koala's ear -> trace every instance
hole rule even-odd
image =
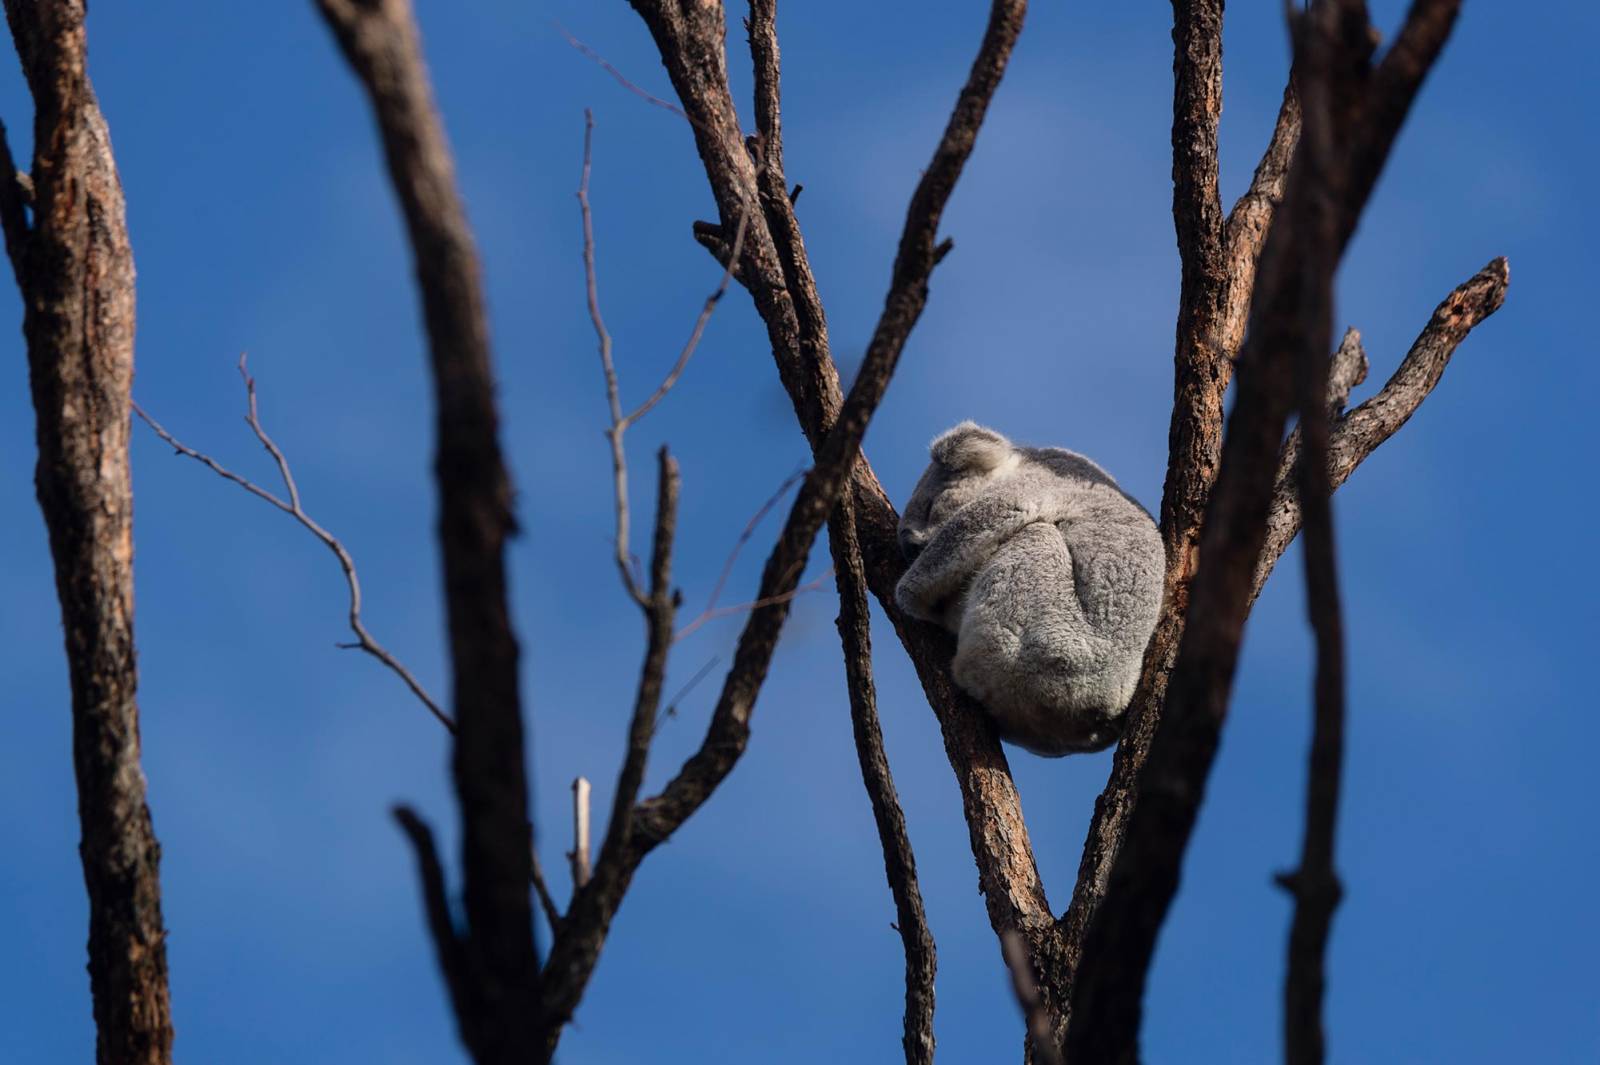
[[[985,473],[997,468],[1012,454],[1013,446],[1004,436],[969,420],[961,423],[937,437],[930,446],[930,455],[937,462],[954,471]]]

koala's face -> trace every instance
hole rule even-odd
[[[908,562],[913,561],[937,529],[957,511],[980,496],[991,482],[1006,470],[1015,451],[1009,442],[997,433],[967,421],[935,439],[930,448],[931,462],[919,480],[902,513],[898,528],[899,545]]]

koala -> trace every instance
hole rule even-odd
[[[1161,605],[1165,550],[1152,517],[1103,470],[1084,456],[1063,449],[1016,447],[1001,434],[967,421],[932,441],[930,462],[905,507],[898,528],[899,546],[910,565],[896,587],[896,602],[909,615],[938,624],[958,637],[952,671],[956,684],[986,707],[1003,739],[1046,757],[1103,749],[1117,739]]]

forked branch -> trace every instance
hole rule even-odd
[[[464,928],[462,934],[472,989],[468,1014],[457,1013],[462,1033],[478,1065],[523,1065],[537,1056],[528,1018],[539,998],[539,968],[533,939],[531,831],[516,638],[509,613],[505,560],[506,541],[514,531],[511,484],[501,449],[488,326],[475,243],[455,181],[454,168],[423,57],[410,0],[318,0],[317,7],[370,102],[406,229],[428,337],[436,415],[434,471],[439,495],[439,528],[452,681],[452,706],[458,726],[452,750],[452,777],[461,808]]]
[[[1341,486],[1362,462],[1409,420],[1441,379],[1455,351],[1472,330],[1502,307],[1509,283],[1509,264],[1500,256],[1450,293],[1438,306],[1388,381],[1378,393],[1336,419],[1331,427],[1328,453],[1330,482],[1334,490]],[[1275,564],[1301,528],[1301,507],[1293,485],[1298,454],[1298,436],[1292,434],[1280,458],[1265,541],[1253,580],[1252,595],[1258,595]],[[1366,376],[1366,360],[1355,337],[1356,356],[1336,355],[1329,384],[1336,385],[1360,368],[1352,386]],[[1333,389],[1329,399],[1339,398],[1339,408],[1348,396],[1348,387],[1341,399]]]
[[[221,477],[234,483],[292,517],[335,555],[345,579],[348,591],[348,624],[357,642],[339,646],[360,650],[373,657],[401,679],[431,714],[451,732],[455,732],[455,723],[426,690],[408,668],[371,636],[362,619],[362,590],[353,557],[341,541],[311,517],[304,509],[289,461],[284,453],[266,431],[260,419],[254,378],[247,372],[245,355],[241,354],[238,369],[246,389],[247,403],[246,422],[258,440],[272,457],[284,485],[287,499],[224,467],[211,457],[181,442],[136,403],[131,404],[133,411],[175,452],[199,462]]]
[[[1280,444],[1293,395],[1291,367],[1295,358],[1325,360],[1330,327],[1332,275],[1420,81],[1444,37],[1430,34],[1424,63],[1390,79],[1370,66],[1373,37],[1362,5],[1341,0],[1318,0],[1301,20],[1303,37],[1295,65],[1306,124],[1303,147],[1292,167],[1283,204],[1267,238],[1253,300],[1250,329],[1239,357],[1239,390],[1225,440],[1220,473],[1206,519],[1184,633],[1159,721],[1149,735],[1147,759],[1134,780],[1135,799],[1111,864],[1102,899],[1088,927],[1074,985],[1067,1053],[1077,1065],[1136,1061],[1143,992],[1157,932],[1166,915],[1220,736],[1256,565],[1263,545]],[[1442,3],[1414,5],[1403,37],[1432,20]]]

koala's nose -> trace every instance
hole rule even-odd
[[[914,562],[923,550],[924,544],[922,538],[916,534],[908,531],[903,531],[898,534],[899,545],[905,560],[909,563]]]

